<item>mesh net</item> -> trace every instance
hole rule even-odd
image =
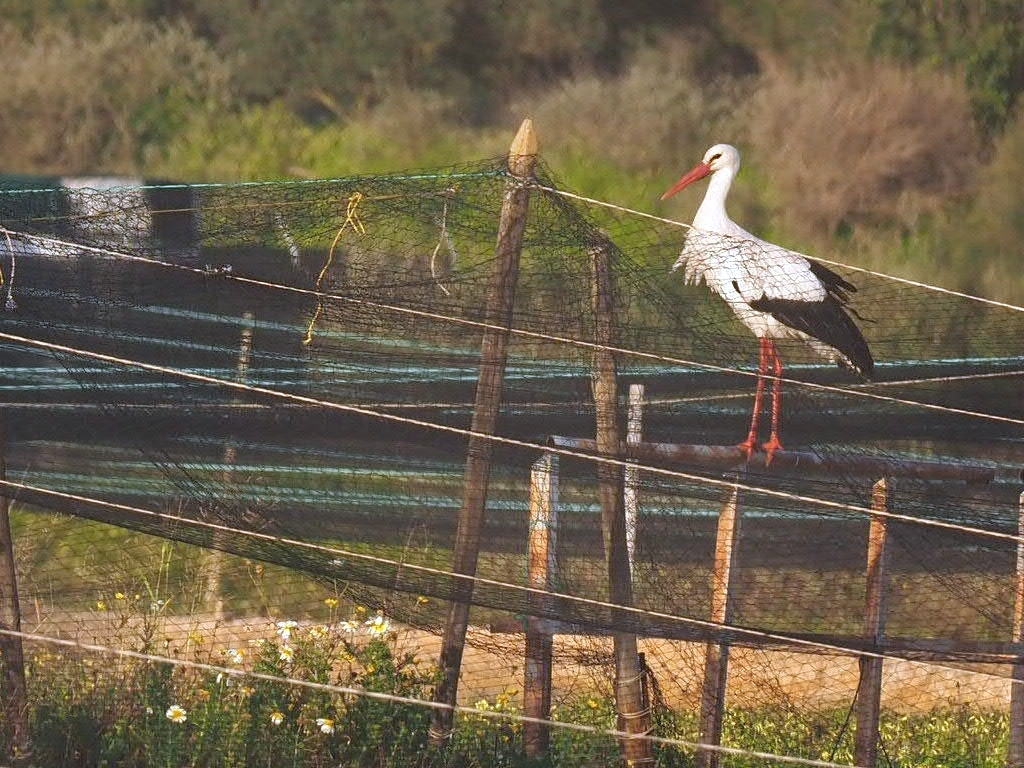
[[[637,632],[663,712],[689,712],[699,705],[705,641],[733,645],[725,742],[744,748],[743,713],[771,706],[821,733],[801,746],[779,742],[778,754],[841,758],[850,738],[845,714],[857,688],[857,651],[871,648],[886,655],[885,703],[898,712],[926,712],[953,702],[1005,714],[1014,628],[1020,445],[1024,412],[1021,310],[840,265],[833,267],[859,287],[852,302],[877,363],[872,383],[825,364],[799,344],[780,343],[784,374],[782,453],[766,468],[762,456],[738,465],[733,452],[748,426],[758,343],[717,297],[669,272],[688,231],[677,224],[564,193],[543,167],[531,190],[477,574],[462,696],[468,699],[518,685],[523,618],[530,613],[556,621],[555,701],[611,687],[609,632]],[[510,181],[503,159],[434,171],[307,182],[139,187],[90,184],[0,192],[0,252],[6,308],[0,333],[7,495],[15,501],[15,540],[25,621],[42,633],[103,637],[113,595],[152,594],[160,573],[172,573],[180,594],[166,615],[285,616],[320,621],[326,595],[382,610],[401,623],[436,637],[459,581],[451,568],[500,211]],[[643,384],[642,446],[628,453],[638,508],[632,566],[634,610],[609,607],[594,454],[592,247],[604,243],[612,271],[615,353],[623,421],[627,386]],[[544,454],[558,455],[557,547],[553,589],[539,602],[526,587],[531,466]],[[865,642],[865,564],[872,486],[884,476],[890,481],[885,645]],[[718,512],[735,492],[741,520],[726,621],[710,621]],[[198,546],[166,561],[167,541]]]

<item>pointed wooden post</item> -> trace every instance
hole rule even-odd
[[[593,356],[592,385],[596,414],[596,449],[601,456],[619,457],[621,433],[618,421],[618,400],[616,363],[612,349],[614,341],[614,304],[610,262],[611,243],[601,238],[588,249],[593,273],[592,293],[595,350]],[[652,744],[646,737],[651,733],[651,715],[645,694],[636,633],[617,628],[613,633],[613,652],[615,659],[615,692],[618,717],[621,727],[628,735],[622,740],[622,752],[627,766],[646,766],[654,763]],[[609,601],[615,605],[631,607],[633,603],[632,580],[627,544],[627,530],[624,506],[624,473],[622,468],[601,462],[598,466],[598,484],[609,585]],[[615,627],[626,624],[627,618],[612,612]]]
[[[740,522],[738,502],[739,498],[739,487],[733,487],[728,493],[720,512],[716,537],[715,553],[711,579],[711,601],[710,620],[718,624],[727,624],[731,619],[732,598],[731,590],[735,565]],[[715,746],[720,746],[726,698],[728,675],[729,645],[725,643],[708,643],[706,647],[705,668],[701,699],[701,720],[700,743]],[[720,753],[714,750],[702,750],[699,756],[699,764],[704,768],[718,768]]]
[[[507,164],[511,177],[506,187],[498,228],[494,268],[485,309],[486,328],[482,338],[481,363],[464,473],[464,488],[453,553],[453,572],[469,578],[454,578],[453,596],[444,630],[439,663],[441,678],[434,695],[435,702],[452,706],[457,703],[457,689],[464,647],[479,551],[479,542],[486,504],[494,442],[487,437],[494,434],[501,401],[503,381],[523,236],[528,212],[530,188],[522,182],[532,177],[537,160],[538,144],[531,120],[523,121],[510,147]],[[430,731],[431,742],[437,745],[443,744],[452,732],[453,710],[439,708],[434,710]]]
[[[527,550],[528,568],[528,585],[533,589],[548,591],[554,588],[556,565],[558,479],[558,455],[545,454],[533,464],[531,475],[529,534]],[[543,720],[549,719],[551,708],[552,661],[553,639],[549,619],[538,614],[546,613],[546,602],[543,595],[531,594],[531,604],[534,608],[527,617],[523,699],[525,717]],[[529,758],[542,758],[548,751],[550,740],[549,726],[541,723],[528,721],[523,724],[524,751]]]
[[[1024,659],[1018,658],[1012,669],[1009,733],[1006,764],[1008,768],[1024,768]],[[1012,636],[1014,643],[1024,643],[1024,492],[1019,496],[1018,519],[1018,537],[1016,559],[1016,578]]]
[[[876,766],[882,682],[883,659],[877,656],[866,656],[859,659],[860,675],[856,705],[856,728],[854,761],[857,766]],[[867,566],[866,573],[866,606],[864,630],[864,637],[878,644],[884,637],[887,571],[886,518],[882,515],[872,515],[869,524]],[[889,481],[884,478],[876,482],[872,491],[871,509],[878,512],[886,512],[889,508]]]

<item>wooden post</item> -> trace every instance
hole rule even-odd
[[[596,414],[596,447],[601,456],[615,457],[620,455],[620,428],[618,422],[618,404],[616,362],[611,349],[614,342],[613,290],[609,260],[610,243],[600,239],[588,248],[593,273],[592,292],[595,350],[593,356],[592,385]],[[651,733],[651,715],[645,700],[643,678],[635,633],[616,629],[613,633],[613,652],[615,659],[615,692],[618,717],[627,736],[622,741],[623,756],[628,766],[654,765],[652,743],[644,737]],[[622,468],[601,462],[598,466],[598,483],[609,586],[609,601],[616,605],[632,607],[633,599],[624,505],[624,473]],[[613,626],[619,627],[627,618],[613,613]]]
[[[639,516],[639,467],[631,463],[625,468],[624,497],[626,525],[627,548],[631,577],[635,576],[635,548]],[[632,384],[629,388],[627,418],[626,446],[638,446],[642,441],[644,397],[644,386],[640,384]]]
[[[528,585],[533,589],[548,591],[554,587],[557,528],[558,458],[557,454],[545,454],[533,464],[531,475],[529,533],[527,552],[528,564]],[[525,717],[545,720],[549,718],[551,709],[552,655],[553,640],[548,619],[538,614],[542,613],[546,602],[542,595],[531,595],[531,603],[535,608],[527,617],[523,696]],[[551,732],[546,724],[526,721],[523,726],[524,751],[528,758],[541,758],[548,752]]]
[[[216,621],[222,620],[224,613],[224,602],[222,590],[223,575],[226,567],[226,553],[216,545],[224,539],[220,530],[214,532],[213,548],[208,555],[206,566],[206,592],[204,604],[210,607]],[[251,360],[254,329],[254,315],[250,312],[244,312],[242,318],[242,328],[236,367],[236,381],[242,384],[246,381]],[[224,468],[222,481],[230,488],[234,481],[234,466],[237,460],[237,448],[234,438],[230,436],[225,443],[222,456]],[[236,406],[241,405],[241,397],[236,394],[232,399],[232,404]]]
[[[486,504],[493,446],[488,436],[494,434],[501,401],[503,380],[523,235],[527,218],[530,190],[523,182],[532,176],[537,159],[538,145],[531,120],[523,121],[511,145],[507,165],[511,176],[505,192],[498,229],[494,267],[485,310],[486,328],[482,338],[481,362],[464,473],[463,499],[458,521],[453,556],[453,572],[467,577],[453,579],[453,597],[444,629],[439,663],[441,678],[434,695],[435,702],[452,706],[457,703],[457,687],[466,635],[479,549],[479,541]],[[453,717],[452,709],[434,709],[430,731],[431,742],[437,745],[444,743],[451,734]]]
[[[3,686],[4,718],[11,730],[11,752],[8,756],[14,765],[22,765],[30,758],[31,746],[29,735],[28,710],[22,638],[17,635],[0,634],[0,661],[3,667]],[[21,632],[20,609],[15,557],[10,522],[11,499],[0,492],[0,629],[17,633]],[[6,481],[6,429],[0,414],[0,481]]]
[[[730,621],[732,610],[731,589],[735,565],[740,522],[738,505],[739,491],[737,486],[730,490],[720,511],[711,581],[711,600],[710,621],[724,625]],[[727,688],[729,648],[728,644],[707,643],[706,649],[704,678],[702,687],[700,743],[715,746],[720,746]],[[705,768],[718,768],[720,753],[714,750],[702,750],[699,756],[699,764]]]
[[[1024,768],[1024,659],[1018,658],[1012,669],[1009,730],[1006,764],[1008,768]],[[1018,519],[1018,536],[1016,564],[1016,578],[1012,636],[1012,640],[1016,643],[1024,642],[1024,492],[1019,496]]]
[[[883,659],[875,655],[859,659],[860,675],[856,705],[856,729],[854,761],[857,766],[876,766],[882,682]],[[872,514],[869,525],[866,582],[866,606],[864,636],[877,644],[884,637],[887,569],[886,530],[886,517]],[[875,483],[872,490],[871,509],[878,512],[886,512],[889,508],[889,481],[884,477]]]

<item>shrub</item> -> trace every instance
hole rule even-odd
[[[1024,208],[1021,204],[1020,180],[1024,172],[1024,114],[1009,124],[994,146],[993,157],[979,177],[976,196],[964,214],[945,219],[938,237],[948,244],[951,267],[960,278],[954,286],[994,299],[1021,303],[1023,296],[1019,268],[1021,245],[1024,240]]]
[[[197,113],[165,146],[160,156],[152,159],[147,168],[149,174],[187,182],[277,179],[295,176],[298,172],[302,147],[310,140],[313,130],[281,103],[273,102],[244,109]]]
[[[980,145],[972,127],[967,94],[953,76],[922,69],[908,69],[880,63],[866,63],[824,73],[802,74],[779,68],[768,69],[755,93],[748,122],[752,164],[761,166],[770,183],[774,217],[788,233],[821,245],[837,235],[857,236],[857,225],[913,230],[922,218],[970,192],[979,163]]]
[[[565,177],[567,187],[591,196],[648,210],[657,204],[659,195],[715,141],[736,141],[735,115],[751,79],[726,76],[709,80],[699,75],[701,57],[710,42],[703,36],[693,33],[664,36],[658,44],[640,51],[620,76],[610,77],[593,74],[563,82],[537,95],[513,102],[508,109],[510,116],[531,116],[538,125],[545,159]]]
[[[67,175],[94,172],[136,174],[147,158],[180,129],[198,111],[221,106],[228,101],[231,64],[193,36],[184,25],[163,26],[127,20],[110,25],[90,38],[58,26],[43,28],[26,38],[9,26],[0,29],[0,63],[5,73],[5,86],[0,92],[0,146],[4,147],[7,169]]]

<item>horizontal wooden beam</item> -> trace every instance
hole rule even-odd
[[[807,451],[780,450],[775,452],[770,465],[766,463],[766,454],[759,452],[748,458],[739,446],[723,445],[695,445],[668,443],[649,443],[625,444],[620,447],[621,455],[626,459],[656,463],[689,464],[722,471],[744,467],[761,471],[782,473],[797,470],[801,473],[838,474],[876,479],[883,477],[988,483],[995,479],[998,466],[988,463],[966,463],[956,459],[907,459],[848,453],[825,455]],[[596,453],[594,440],[561,436],[550,436],[547,443],[552,447],[584,453]]]

